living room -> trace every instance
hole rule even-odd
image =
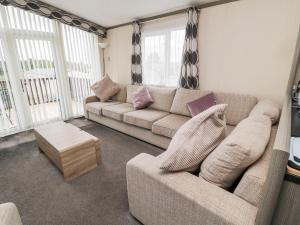
[[[135,0],[87,1],[29,0],[0,0],[0,218],[0,225],[64,224],[69,225],[90,224],[142,224],[151,225],[186,224],[267,225],[300,224],[298,214],[300,207],[300,119],[299,114],[300,97],[300,2],[296,0],[166,0],[141,1]]]

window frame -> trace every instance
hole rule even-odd
[[[160,80],[159,85],[155,84],[145,83],[144,84],[153,86],[170,87],[177,87],[178,85],[180,74],[180,69],[178,75],[178,80],[176,85],[172,84],[168,85],[166,81],[167,81],[170,76],[169,71],[170,73],[170,69],[171,41],[171,34],[172,32],[181,30],[185,32],[185,26],[181,25],[179,26],[177,25],[172,27],[166,28],[160,28],[154,29],[156,28],[146,31],[142,31],[141,33],[141,37],[142,57],[142,63],[144,69],[144,65],[143,63],[145,62],[144,58],[145,54],[145,38],[153,36],[163,35],[165,38],[165,62],[164,75],[163,73],[161,77],[160,75]],[[182,51],[183,49],[183,44],[182,46]],[[181,53],[181,57],[182,59],[182,55]],[[144,80],[146,79],[144,76]]]

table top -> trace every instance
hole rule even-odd
[[[62,121],[58,121],[60,122],[55,122],[53,123],[40,126],[34,129],[36,133],[40,135],[50,143],[53,147],[57,149],[57,151],[62,152],[81,144],[88,143],[92,141],[98,141],[98,138],[97,138],[90,134],[73,125],[69,123],[66,123]]]

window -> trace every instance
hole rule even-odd
[[[157,25],[148,28],[146,23],[144,30],[142,32],[142,50],[143,78],[143,83],[146,84],[164,86],[177,86],[179,78],[182,58],[182,53],[184,41],[185,33],[185,26],[184,28],[185,21],[184,19],[180,19],[179,27],[175,20],[171,24]]]
[[[83,115],[83,99],[87,96],[91,95],[91,91],[89,87],[97,78],[100,78],[100,64],[98,46],[97,48],[98,37],[94,34],[83,31],[44,17],[36,15],[30,12],[10,6],[0,6],[0,136],[26,129],[37,125],[55,120],[67,119]]]

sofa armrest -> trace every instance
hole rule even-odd
[[[145,224],[154,224],[158,225],[179,224],[200,225],[198,224],[223,225],[247,225],[254,224],[257,211],[257,208],[244,200],[233,194],[206,181],[202,178],[198,177],[186,172],[167,173],[163,172],[159,169],[159,159],[143,153],[130,160],[127,164],[126,169],[128,196],[130,211],[135,217]]]
[[[99,100],[100,99],[96,96],[89,96],[84,99],[84,104],[86,104],[92,102],[98,102]]]
[[[5,204],[0,204],[0,224],[3,225],[22,225],[21,219],[17,208],[14,203],[3,203]]]
[[[84,117],[88,119],[88,113],[86,109],[86,104],[93,102],[99,102],[99,98],[96,96],[89,96],[85,98],[83,102],[84,114],[86,116]]]

